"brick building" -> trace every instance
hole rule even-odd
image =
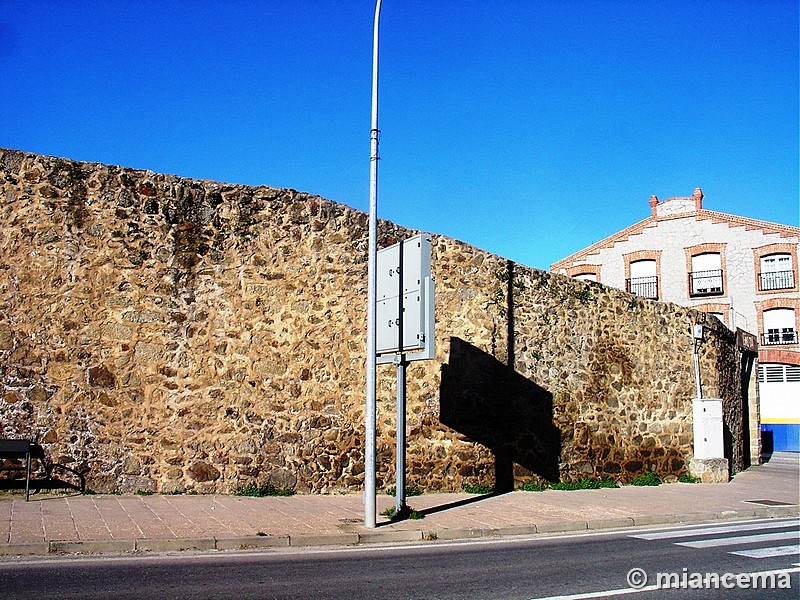
[[[733,330],[741,329],[758,337],[758,374],[762,439],[765,448],[800,450],[800,294],[798,284],[798,248],[800,228],[721,213],[703,209],[703,192],[698,187],[690,197],[676,197],[661,201],[653,195],[649,202],[651,213],[649,217],[551,265],[551,271],[616,287],[642,297],[691,307],[714,315]]]

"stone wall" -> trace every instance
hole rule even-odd
[[[102,492],[228,492],[248,484],[266,482],[303,491],[357,490],[363,485],[366,214],[321,198],[292,190],[241,186],[0,150],[0,228],[0,436],[38,438],[55,461],[88,470],[89,487]],[[527,268],[454,240],[433,235],[433,268],[436,281],[436,360],[412,364],[408,371],[408,482],[426,490],[458,490],[466,482],[506,487],[527,479],[565,480],[609,476],[625,481],[650,469],[665,474],[681,474],[692,451],[691,399],[694,391],[691,326],[704,315],[681,307],[636,298],[621,291]],[[741,395],[736,377],[737,356],[732,335],[712,317],[701,357],[705,395],[723,397],[734,467],[741,440]],[[393,483],[394,369],[383,365],[379,368],[378,485]],[[381,247],[415,233],[382,222]]]

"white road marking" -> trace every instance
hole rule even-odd
[[[726,533],[744,531],[774,529],[798,525],[798,520],[794,519],[774,522],[743,524],[701,528],[689,530],[684,529],[675,531],[664,531],[646,534],[638,534],[630,536],[634,538],[648,540],[668,539]]]
[[[694,548],[706,548],[751,543],[756,543],[789,539],[800,539],[800,532],[794,531],[758,535],[738,536],[727,538],[717,538],[688,542],[676,542],[677,545]]]
[[[800,554],[800,545],[790,545],[786,546],[781,546],[729,552],[732,554],[752,558],[767,558]]]

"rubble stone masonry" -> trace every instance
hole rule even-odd
[[[304,492],[356,491],[363,485],[365,324],[367,216],[349,207],[294,190],[224,184],[0,149],[0,436],[37,439],[55,461],[88,471],[88,486],[98,492],[229,492],[246,485],[266,482]],[[408,370],[408,483],[429,491],[460,490],[463,483],[510,486],[521,481],[612,477],[623,482],[652,469],[663,475],[683,473],[692,451],[692,324],[705,321],[708,333],[700,353],[705,397],[723,397],[729,458],[735,468],[742,468],[742,401],[734,336],[714,318],[678,306],[641,299],[607,287],[521,266],[456,240],[433,235],[433,269],[436,280],[436,359],[412,364]],[[378,485],[393,484],[395,370],[381,365],[378,375]],[[382,247],[415,233],[383,221],[379,238]]]

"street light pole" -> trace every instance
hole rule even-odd
[[[364,527],[375,528],[376,524],[376,375],[377,368],[376,351],[376,277],[377,255],[377,188],[379,131],[378,126],[378,37],[381,0],[376,0],[373,34],[372,104],[371,135],[370,184],[368,263],[367,332],[366,357],[365,457],[365,469],[364,500],[365,510]]]

